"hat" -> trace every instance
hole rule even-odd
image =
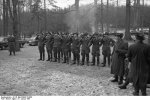
[[[135,35],[137,40],[145,40],[145,38],[143,34],[139,33]]]

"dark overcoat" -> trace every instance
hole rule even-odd
[[[129,78],[133,81],[133,85],[137,84],[137,82],[140,87],[144,87],[147,84],[149,76],[150,68],[149,64],[150,60],[150,47],[146,44],[138,42],[139,43],[134,44],[129,47],[129,50],[127,55],[129,60],[131,63],[129,75]]]
[[[123,76],[125,72],[125,60],[126,56],[125,55],[127,54],[128,48],[128,43],[122,40],[118,41],[115,43],[113,52],[112,57],[111,71],[111,75],[112,74],[120,76]]]

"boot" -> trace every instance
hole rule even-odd
[[[126,89],[126,88],[129,83],[128,79],[127,81],[126,79],[125,83],[119,86],[120,89]]]
[[[114,79],[110,81],[113,82],[118,82],[118,76],[114,76]]]
[[[100,63],[99,58],[98,56],[97,58],[97,65],[98,67]]]
[[[95,66],[95,57],[93,57],[92,61],[92,65],[90,66]]]
[[[123,83],[123,77],[120,77],[120,79],[118,83],[118,85],[124,84]]]

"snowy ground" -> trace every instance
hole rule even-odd
[[[112,83],[110,82],[112,75],[110,75],[110,68],[108,67],[104,68],[95,66],[79,66],[73,65],[75,66],[68,65],[66,64],[43,61],[38,61],[39,56],[38,52],[37,47],[25,46],[25,48],[21,49],[21,52],[17,52],[16,56],[9,56],[9,54],[7,50],[0,51],[0,95],[27,96],[52,96],[50,95],[73,96],[107,96],[111,95],[112,96],[116,95],[118,96],[123,95],[127,96],[132,95],[133,90],[132,85],[131,83],[126,90],[120,90],[117,83]],[[149,93],[148,93],[150,96],[150,90],[148,89]],[[102,58],[101,61],[102,63]]]

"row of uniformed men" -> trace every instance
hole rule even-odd
[[[90,35],[87,33],[85,33],[81,35],[77,33],[70,34],[68,33],[61,34],[57,33],[49,33],[45,34],[38,34],[36,38],[37,41],[38,39],[38,46],[40,55],[40,59],[38,60],[45,60],[45,53],[44,46],[46,43],[46,48],[48,56],[48,61],[60,62],[62,56],[63,60],[63,63],[69,63],[71,59],[71,51],[73,55],[73,63],[71,64],[75,64],[79,65],[80,63],[80,49],[81,51],[82,58],[81,65],[84,65],[85,63],[85,57],[86,59],[86,64],[89,65],[89,60],[90,46],[92,46],[92,65],[95,65],[96,59],[97,57],[97,66],[99,66],[100,62],[100,48],[103,44],[102,51],[102,53],[104,57],[103,66],[102,66],[103,68],[106,64],[106,58],[108,58],[108,63],[110,66],[111,47],[110,49],[112,43],[112,45],[116,42],[108,36],[108,33],[102,36],[97,33],[92,34],[94,35]],[[54,56],[54,61],[53,59]]]

